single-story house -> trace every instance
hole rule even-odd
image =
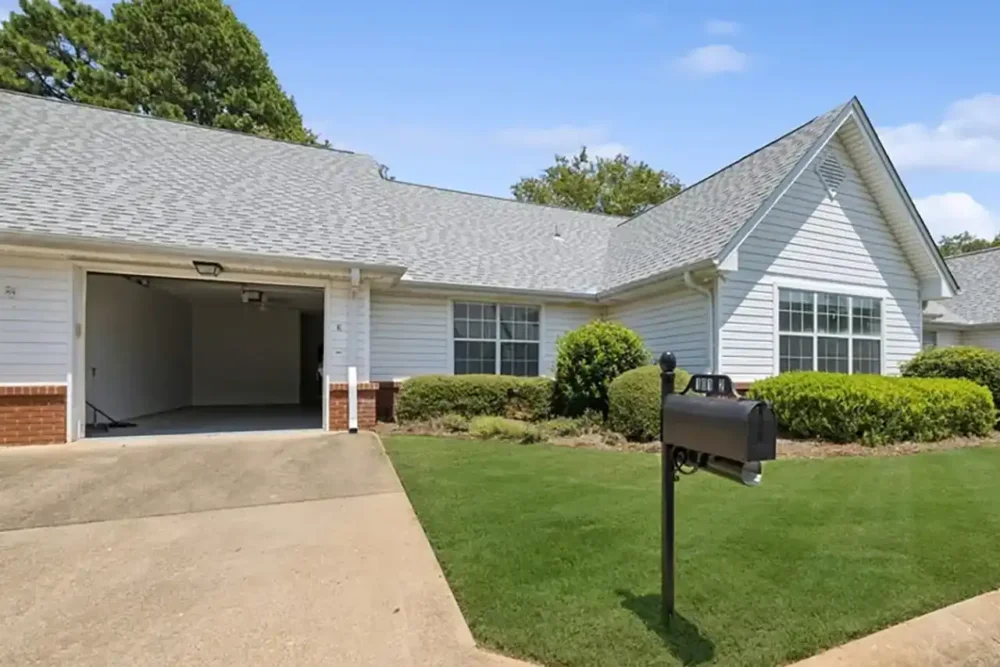
[[[739,385],[791,369],[892,374],[922,346],[922,303],[950,299],[960,291],[856,98],[808,122],[682,191],[677,197],[626,220],[385,179],[371,156],[299,145],[154,118],[4,92],[0,103],[0,442],[60,442],[82,438],[128,419],[138,426],[121,434],[301,427],[346,429],[352,400],[361,429],[374,423],[377,403],[403,378],[431,373],[551,374],[558,337],[595,317],[620,321],[639,333],[652,353],[671,349],[686,370],[728,373]]]
[[[962,292],[946,302],[928,301],[924,309],[924,327],[923,342],[925,347],[945,347],[959,345],[977,346],[1000,351],[1000,248],[992,248],[947,258],[945,263],[962,286]]]

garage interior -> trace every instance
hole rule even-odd
[[[91,273],[87,275],[85,343],[87,437],[117,437],[323,428],[321,363],[323,336],[323,289],[316,288],[111,274]]]

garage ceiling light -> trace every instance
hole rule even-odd
[[[216,277],[223,271],[223,267],[218,263],[214,262],[196,261],[193,261],[193,265],[199,275],[206,276]]]

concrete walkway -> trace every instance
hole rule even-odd
[[[375,436],[317,435],[175,439],[127,443],[108,442],[0,451],[0,664],[5,665],[312,665],[512,666],[523,664],[478,650],[396,476]]]
[[[798,663],[793,667],[942,667],[946,666],[977,667],[992,667],[1000,665],[1000,591],[994,591],[925,615],[833,649]]]

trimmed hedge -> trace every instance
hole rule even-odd
[[[781,429],[792,437],[815,438],[837,442],[859,442],[874,445],[903,441],[934,441],[954,436],[990,434],[996,421],[992,397],[987,389],[966,379],[907,378],[810,372],[793,372],[753,383],[748,393],[749,398],[771,401]]]
[[[553,392],[553,381],[546,378],[527,378],[497,375],[426,375],[405,380],[397,397],[396,416],[400,422],[424,421],[450,414],[455,414],[470,418],[483,415],[506,417],[534,421],[545,420],[550,415]]]
[[[559,411],[570,416],[580,416],[588,410],[598,411],[604,418],[608,411],[608,392],[611,382],[622,373],[650,363],[650,356],[640,336],[620,323],[602,320],[594,320],[560,337],[557,342],[556,359],[556,394]]]
[[[902,366],[902,375],[909,377],[927,377],[966,378],[988,388],[993,396],[994,405],[1000,409],[1000,352],[977,347],[958,346],[923,350]]]
[[[659,438],[660,416],[660,368],[656,365],[648,365],[624,373],[615,379],[609,387],[609,402],[608,425],[611,430],[619,433],[631,441],[646,442]],[[688,372],[678,369],[675,373],[675,389],[680,392],[686,387],[691,375]]]

